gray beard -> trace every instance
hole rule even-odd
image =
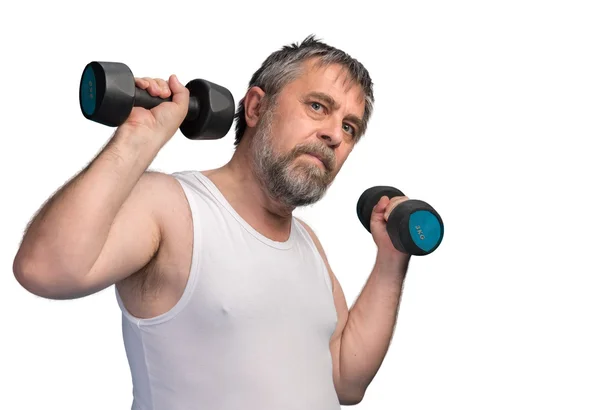
[[[305,144],[294,148],[291,152],[282,155],[274,153],[272,141],[276,137],[272,133],[273,109],[269,108],[261,120],[251,143],[251,154],[253,162],[253,172],[270,197],[288,209],[314,204],[324,196],[333,179],[333,170],[335,159],[333,152],[322,144]],[[304,153],[320,153],[324,157],[325,171],[317,164],[311,162],[291,164],[298,157]]]

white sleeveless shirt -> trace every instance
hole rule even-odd
[[[122,314],[122,332],[133,384],[133,410],[340,410],[340,405],[334,388],[332,362],[329,343],[337,323],[331,281],[322,258],[306,230],[294,216],[289,239],[284,242],[273,241],[252,228],[231,206],[215,185],[199,171],[183,171],[171,174],[181,183],[191,209],[194,236],[191,270],[183,296],[171,310],[157,317],[146,319],[135,318],[126,310],[117,290],[116,295]]]

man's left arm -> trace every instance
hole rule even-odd
[[[355,303],[349,312],[348,319],[342,332],[339,344],[340,378],[339,382],[340,390],[348,400],[355,404],[360,402],[379,369],[386,355],[390,345],[396,324],[404,279],[408,266],[409,256],[394,258],[378,254],[375,265]]]
[[[341,404],[346,405],[358,404],[363,398],[367,388],[374,378],[384,360],[392,339],[397,318],[404,280],[411,256],[396,250],[390,240],[385,227],[385,221],[394,207],[408,198],[394,198],[392,202],[385,196],[375,208],[371,220],[371,231],[378,247],[375,265],[364,287],[352,308],[348,309],[343,291],[328,262],[323,247],[310,227],[303,223],[307,228],[322,256],[332,280],[334,301],[338,317],[338,323],[330,342],[334,372],[333,377],[336,390]]]

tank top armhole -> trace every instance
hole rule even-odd
[[[192,257],[190,269],[187,282],[182,295],[175,305],[170,309],[164,313],[151,318],[143,319],[131,315],[125,307],[116,287],[115,288],[118,303],[124,317],[139,327],[146,326],[157,325],[168,321],[172,319],[186,307],[192,297],[196,287],[201,254],[201,231],[199,225],[199,216],[196,202],[189,186],[185,179],[185,175],[175,173],[170,175],[178,181],[186,197],[191,214],[193,235],[192,242]]]
[[[319,263],[322,268],[324,278],[326,285],[330,292],[333,292],[333,288],[330,276],[327,267],[323,258],[312,238],[309,233],[297,217],[293,217],[294,223],[301,235],[307,242],[312,250]]]

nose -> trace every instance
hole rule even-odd
[[[320,138],[330,147],[334,148],[340,145],[343,139],[343,134],[342,123],[336,119],[332,118],[324,124],[318,132],[319,139]]]

